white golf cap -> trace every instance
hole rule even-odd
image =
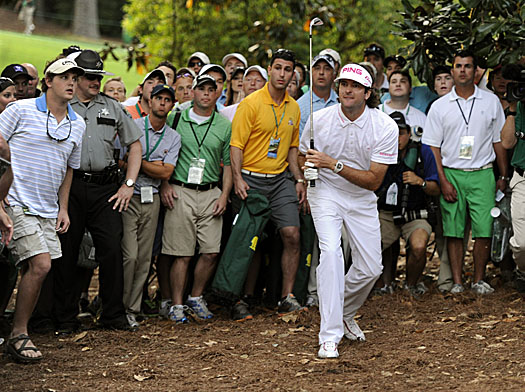
[[[341,65],[341,58],[338,52],[330,48],[326,48],[319,53],[319,55],[327,55],[331,56],[334,60],[336,62],[340,65]]]
[[[243,63],[244,67],[248,67],[248,63],[246,59],[242,54],[238,53],[231,53],[226,55],[225,55],[222,60],[223,67],[224,66],[226,66],[226,64],[230,59],[234,58],[238,60]]]
[[[75,61],[67,58],[62,58],[54,62],[47,68],[46,73],[47,74],[51,73],[57,75],[62,74],[69,71],[77,73],[79,75],[84,75],[85,72],[83,68],[79,67]]]
[[[208,64],[201,68],[198,75],[202,75],[207,73],[210,71],[216,71],[222,74],[225,82],[227,78],[226,72],[222,66],[215,64]]]
[[[188,63],[193,58],[197,58],[203,62],[205,64],[210,64],[210,60],[208,56],[205,53],[201,52],[195,52],[189,56],[188,59]]]
[[[343,79],[348,80],[352,80],[357,82],[361,84],[365,87],[370,88],[372,85],[372,78],[368,71],[363,67],[357,64],[346,64],[341,70],[339,76],[335,81],[339,81]]]
[[[244,77],[246,77],[249,72],[255,71],[259,72],[263,78],[267,81],[268,81],[268,75],[266,70],[262,67],[258,65],[252,65],[246,69],[244,73]]]

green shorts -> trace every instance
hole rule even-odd
[[[476,171],[468,172],[457,169],[444,168],[445,175],[448,180],[455,188],[457,192],[457,201],[452,203],[446,201],[442,194],[440,200],[443,222],[443,235],[447,237],[463,238],[465,229],[467,209],[471,218],[472,238],[489,238],[492,234],[492,225],[493,219],[490,214],[491,209],[495,206],[495,191],[496,185],[492,168]]]

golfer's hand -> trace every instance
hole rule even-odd
[[[306,161],[314,164],[318,168],[325,168],[333,170],[337,162],[337,160],[333,158],[322,152],[316,151],[318,150],[309,149],[306,154]],[[301,168],[304,170],[305,167]]]
[[[162,202],[164,206],[171,210],[172,209],[174,208],[174,200],[179,198],[178,197],[178,196],[171,186],[168,181],[162,181],[160,191],[160,197]]]

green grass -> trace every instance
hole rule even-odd
[[[100,50],[103,46],[103,42],[93,42],[81,41],[75,38],[70,39],[56,38],[52,38],[47,36],[35,35],[29,36],[19,33],[4,31],[0,30],[0,72],[8,65],[14,63],[31,63],[35,65],[39,71],[40,78],[42,78],[42,72],[47,61],[53,59],[62,52],[62,49],[72,45],[77,45],[84,49]],[[116,61],[109,57],[104,64],[104,69],[118,76],[121,76],[125,83],[128,95],[144,78],[136,72],[133,67],[128,73],[126,61]],[[124,58],[124,50],[120,49],[117,53],[118,58]]]

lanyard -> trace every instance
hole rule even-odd
[[[146,117],[145,120],[145,128],[146,148],[146,161],[149,161],[149,159],[152,153],[156,150],[164,136],[166,129],[165,125],[161,134],[157,142],[151,151],[149,149],[149,126],[148,117]]]
[[[138,101],[135,106],[136,109],[139,116],[139,117],[143,118],[141,117],[145,117],[142,115],[143,113],[140,106],[139,105]]]
[[[464,120],[464,121],[468,129],[468,126],[470,122],[471,117],[473,108],[475,103],[475,98],[473,98],[473,100],[470,111],[468,121],[467,120],[461,107],[459,103],[459,100],[456,100],[456,102],[458,106]]]
[[[276,112],[275,112],[273,104],[271,104],[272,109],[276,126],[276,130],[275,137],[273,138],[277,139],[278,135],[279,126],[280,126],[285,115],[286,107],[287,103],[285,102],[283,113],[279,122],[277,122],[277,119]]]
[[[197,141],[198,147],[199,158],[200,158],[200,154],[201,148],[213,122],[214,117],[215,113],[215,109],[212,114],[211,118],[205,133],[201,141],[199,142],[198,138],[192,124],[191,119],[190,119],[189,123],[196,141]]]

